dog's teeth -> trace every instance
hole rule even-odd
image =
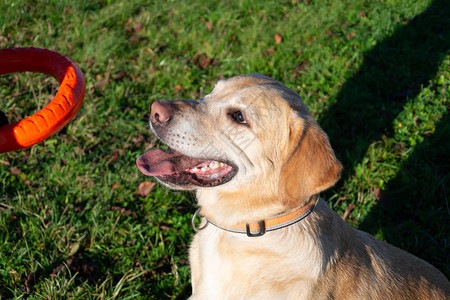
[[[201,171],[206,172],[204,171],[208,171],[211,169],[207,166],[205,166],[201,168]]]
[[[195,173],[195,172],[199,172],[199,169],[196,167],[194,167],[191,171]]]
[[[223,167],[224,165],[224,163],[220,162],[219,165],[219,167]]]
[[[217,162],[214,162],[210,163],[209,167],[212,169],[216,169],[219,168],[219,163]]]

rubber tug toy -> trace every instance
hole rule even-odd
[[[57,93],[51,102],[45,107],[33,115],[15,123],[2,125],[0,127],[0,153],[9,152],[18,150],[29,147],[44,140],[62,129],[76,114],[80,108],[83,102],[85,91],[85,82],[81,70],[66,57],[60,54],[49,50],[29,47],[30,48],[18,48],[0,49],[0,75],[17,72],[25,72],[27,71],[48,74],[57,79],[60,85]]]

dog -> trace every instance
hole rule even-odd
[[[157,101],[151,105],[150,126],[155,135],[171,149],[165,150],[153,149],[137,158],[137,166],[143,174],[151,176],[170,188],[182,190],[195,190],[200,209],[194,214],[193,225],[198,227],[189,251],[192,287],[192,299],[272,299],[450,299],[450,283],[443,274],[426,262],[410,254],[351,227],[319,197],[319,193],[334,185],[340,177],[342,166],[336,158],[326,135],[309,113],[300,96],[279,82],[259,74],[250,74],[219,81],[210,94],[199,100]],[[194,224],[195,217],[201,217],[201,225]]]

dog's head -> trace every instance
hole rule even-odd
[[[199,193],[214,194],[216,199],[235,197],[247,199],[255,199],[250,206],[265,205],[269,201],[278,201],[277,205],[284,208],[292,208],[302,205],[311,196],[331,186],[338,180],[342,165],[337,160],[325,134],[311,116],[299,96],[282,84],[270,78],[256,74],[235,77],[219,81],[212,92],[201,100],[158,101],[153,103],[150,124],[153,131],[170,149],[166,150],[151,150],[138,158],[137,165],[144,174],[154,176],[165,185],[177,189],[197,189]],[[230,207],[237,204],[229,203]]]

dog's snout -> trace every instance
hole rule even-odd
[[[151,119],[152,123],[160,125],[161,124],[166,123],[172,118],[173,114],[173,109],[170,105],[163,103],[159,101],[156,101],[152,104],[151,109]]]

